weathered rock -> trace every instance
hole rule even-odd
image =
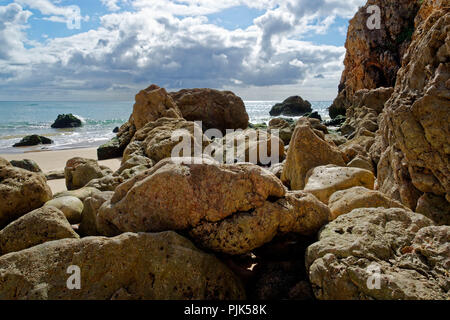
[[[0,166],[0,229],[21,216],[31,211],[40,207],[46,202],[52,198],[51,188],[47,185],[45,177],[41,174],[35,173],[11,166],[5,159]]]
[[[220,165],[209,160],[200,164],[184,163],[185,159],[166,159],[147,171],[129,180],[118,187],[115,192],[114,197],[100,208],[97,219],[97,224],[102,234],[109,235],[127,231],[140,232],[153,232],[171,230],[182,230],[196,226],[203,222],[217,222],[239,211],[248,211],[264,204],[265,200],[271,197],[284,197],[285,189],[279,180],[268,171],[251,164],[227,165]]]
[[[375,134],[366,129],[362,128],[356,132],[354,136],[350,138],[347,142],[339,146],[339,148],[345,156],[347,162],[349,162],[358,156],[365,158],[367,158],[370,152],[372,146],[375,142]]]
[[[90,237],[79,240],[67,239],[50,242],[19,252],[0,257],[0,299],[5,300],[15,299],[84,300],[124,299],[135,300],[182,300],[186,299],[201,300],[240,300],[246,297],[241,283],[232,272],[213,256],[204,253],[195,248],[190,241],[172,232],[155,234],[136,234],[128,233],[112,239],[97,237]],[[71,290],[67,288],[68,270],[69,266],[79,266],[81,273],[81,290]]]
[[[270,114],[272,116],[278,116],[282,115],[289,116],[300,116],[310,112],[312,112],[311,103],[308,101],[304,100],[299,96],[293,96],[288,98],[284,101],[272,107]]]
[[[81,127],[82,125],[82,121],[78,118],[72,114],[65,114],[61,115],[58,115],[57,119],[55,121],[51,126],[53,128],[72,128]]]
[[[241,98],[229,91],[221,91],[210,89],[185,89],[178,92],[169,93],[182,113],[183,118],[189,121],[202,121],[202,126],[204,130],[213,129],[217,129],[225,133],[227,129],[247,129],[249,122],[249,117],[246,111],[244,103]]]
[[[337,127],[341,126],[346,120],[345,114],[339,114],[331,120],[325,122],[325,124],[326,126]]]
[[[200,245],[214,251],[234,255],[245,254],[271,241],[278,234],[284,234],[292,232],[302,235],[311,235],[317,233],[320,228],[328,222],[330,213],[328,207],[324,205],[313,196],[302,192],[287,193],[285,198],[279,200],[275,203],[267,202],[262,207],[257,207],[254,211],[237,213],[219,222],[215,222],[203,223],[190,231],[190,235]]]
[[[111,175],[113,174],[100,178],[91,180],[91,181],[84,186],[89,187],[91,187],[97,189],[101,191],[113,191],[121,184],[126,180],[123,176],[119,175]]]
[[[363,89],[374,89],[380,87],[393,87],[396,81],[397,72],[401,65],[403,57],[410,44],[411,36],[414,30],[414,19],[420,6],[419,1],[409,0],[392,1],[388,0],[368,0],[366,5],[360,8],[350,23],[345,46],[347,51],[344,63],[345,67],[339,87],[339,94],[330,109],[330,116],[333,118],[340,114],[345,115],[347,108],[353,104],[353,99],[357,91]],[[381,8],[381,24],[380,29],[369,29],[367,25],[371,15],[367,8],[373,4]]]
[[[285,160],[284,162],[276,164],[271,167],[270,167],[269,171],[273,173],[276,177],[280,179],[282,174],[285,163]]]
[[[228,134],[222,139],[214,142],[214,145],[209,148],[216,151],[211,152],[218,161],[223,160],[224,163],[229,163],[233,161],[238,162],[249,162],[254,164],[267,165],[282,162],[285,158],[284,143],[279,137],[264,130],[257,130],[249,129],[242,131],[237,131]]]
[[[65,176],[67,189],[70,191],[71,190],[79,189],[87,185],[91,180],[104,177],[107,175],[112,173],[112,171],[108,169],[100,167],[97,161],[92,159],[88,159],[76,157],[67,161],[65,169]]]
[[[81,219],[81,214],[83,210],[84,206],[82,201],[75,197],[71,196],[64,196],[66,197],[61,197],[53,199],[45,203],[44,207],[52,207],[57,209],[61,211],[65,216],[70,223],[74,225],[80,223]]]
[[[349,162],[347,166],[350,167],[359,168],[364,169],[369,171],[374,172],[374,168],[373,165],[370,160],[359,155],[357,155],[353,160]]]
[[[444,197],[440,197],[435,195],[426,193],[418,199],[417,207],[415,211],[422,214],[426,216],[432,220],[438,225],[450,225],[450,207],[447,201]]]
[[[27,136],[22,139],[17,143],[12,146],[15,147],[19,147],[34,146],[44,144],[51,144],[54,142],[50,139],[42,136],[36,135],[29,135],[31,136]]]
[[[380,133],[383,138],[383,143],[379,147],[382,152],[378,166],[378,178],[381,190],[391,196],[400,200],[411,209],[415,209],[419,198],[425,193],[430,193],[450,200],[450,166],[449,162],[450,146],[450,101],[449,97],[450,81],[450,11],[447,1],[437,1],[425,0],[416,19],[416,25],[412,42],[403,60],[403,66],[399,71],[394,93],[386,105],[381,122]]]
[[[139,156],[137,155],[130,158],[126,161],[122,163],[121,167],[115,173],[120,175],[126,170],[132,169],[132,168],[145,166],[149,168],[150,168],[156,163],[150,159],[144,156]]]
[[[357,186],[362,186],[370,189],[374,189],[375,178],[373,173],[367,170],[356,168],[339,167],[332,165],[324,166],[317,167],[309,171],[306,178],[306,183],[304,191],[311,193],[324,203],[327,204],[331,195],[338,191],[348,189]]]
[[[203,148],[210,144],[210,140],[202,134],[202,129],[196,124],[183,119],[169,118],[161,118],[155,121],[147,123],[141,130],[137,131],[133,139],[124,152],[122,163],[126,162],[131,158],[135,156],[144,156],[149,158],[155,163],[167,158],[172,157],[172,152],[174,148],[178,146],[182,141],[190,144],[190,150],[181,150],[179,151],[189,152],[192,157],[197,149],[203,152]],[[178,154],[176,156],[187,156]]]
[[[295,125],[293,125],[287,121],[283,119],[279,118],[274,118],[276,119],[272,119],[269,123],[269,129],[272,130],[278,130],[279,137],[283,142],[285,145],[289,145],[293,134]]]
[[[80,238],[74,231],[62,212],[54,207],[44,207],[26,214],[0,231],[0,256],[13,252],[17,252],[46,242],[56,240],[68,238]]]
[[[301,190],[304,188],[306,175],[309,170],[315,167],[323,165],[333,164],[341,166],[345,165],[341,152],[336,147],[331,145],[319,136],[317,132],[313,130],[307,120],[300,119],[295,129],[291,142],[281,179],[285,184],[290,186],[292,190]]]
[[[401,209],[367,208],[369,209],[357,209],[348,214],[341,216],[329,224],[321,231],[318,242],[308,248],[306,256],[310,280],[317,298],[323,300],[371,299],[384,300],[424,299],[428,300],[449,299],[448,291],[450,284],[448,273],[450,266],[450,227],[432,227],[432,221],[422,215]]]
[[[97,216],[98,211],[103,204],[107,201],[111,199],[114,193],[112,192],[100,192],[102,193],[97,193],[87,198],[84,202],[84,208],[82,213],[81,222],[79,227],[79,231],[80,235],[85,236],[95,236],[99,235],[96,224]]]
[[[105,160],[117,158],[122,157],[123,152],[124,150],[125,149],[121,147],[121,144],[119,138],[115,137],[108,142],[100,146],[97,150],[97,154],[98,160]]]
[[[136,102],[133,108],[133,112],[129,122],[138,130],[144,127],[147,123],[156,121],[161,118],[182,118],[181,112],[176,104],[164,88],[161,88],[156,85],[152,85],[146,89],[139,92],[136,96]]]
[[[83,203],[86,198],[91,197],[95,194],[99,193],[101,192],[97,189],[92,187],[84,187],[79,189],[70,191],[66,191],[60,192],[54,195],[54,198],[58,198],[62,197],[71,196],[75,197],[79,199],[80,199]]]
[[[352,188],[336,192],[329,198],[329,207],[331,211],[331,220],[335,220],[338,216],[349,213],[355,209],[362,208],[401,208],[406,210],[410,210],[398,201],[389,198],[381,192],[368,189],[364,187],[354,187]]]
[[[325,139],[328,143],[333,144],[337,146],[339,146],[346,143],[347,141],[347,139],[343,136],[339,134],[335,133],[330,133],[325,135]]]
[[[24,159],[22,160],[14,160],[10,161],[11,165],[15,167],[24,169],[28,171],[37,173],[41,173],[42,171],[36,162],[32,160],[28,159]]]
[[[45,172],[45,176],[48,181],[55,180],[60,180],[65,179],[65,175],[64,170],[53,170],[55,171],[50,171],[46,173]]]

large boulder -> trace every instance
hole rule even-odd
[[[164,88],[161,88],[156,85],[152,85],[146,89],[139,92],[136,96],[135,100],[136,100],[131,117],[129,122],[133,124],[136,130],[139,130],[144,127],[147,123],[155,121],[161,118],[182,118],[181,112],[176,104]]]
[[[113,235],[125,232],[154,232],[172,230],[183,230],[197,226],[201,223],[219,221],[239,211],[249,211],[264,204],[269,197],[282,198],[285,193],[285,189],[279,180],[268,171],[252,164],[220,165],[210,160],[204,160],[199,164],[187,162],[183,159],[167,159],[160,162],[155,166],[120,185],[115,191],[113,198],[103,204],[98,213],[97,222],[100,231],[105,235]]]
[[[248,253],[257,248],[273,240],[275,236],[290,233],[308,236],[316,234],[320,229],[324,225],[328,222],[330,214],[329,208],[319,201],[312,195],[300,191],[286,194],[286,196],[274,203],[267,201],[261,206],[250,212],[244,212],[236,213],[231,217],[219,222],[209,222],[201,224],[190,231],[190,235],[196,243],[211,250],[232,255],[236,255]]]
[[[447,1],[439,1],[425,0],[416,19],[412,43],[403,60],[403,66],[399,71],[394,93],[386,104],[380,125],[380,133],[383,142],[378,147],[381,154],[378,166],[378,178],[381,191],[396,199],[400,200],[411,209],[415,210],[418,200],[424,193],[446,198],[450,202],[450,126],[450,101],[449,97],[450,81],[450,9]]]
[[[172,232],[155,234],[138,234],[128,233],[112,239],[100,237],[90,237],[79,240],[75,239],[67,239],[49,242],[18,252],[9,254],[0,258],[0,300],[20,299],[85,300],[125,299],[130,300],[222,300],[226,299],[235,300],[245,299],[245,293],[241,282],[229,269],[213,256],[201,252],[188,240]],[[72,284],[69,272],[80,270],[80,289],[71,291],[68,287],[68,283]]]
[[[324,139],[324,135],[313,129],[307,119],[300,119],[297,124],[289,148],[286,161],[281,178],[281,180],[293,190],[300,190],[304,189],[306,175],[309,170],[318,166],[332,164],[340,166],[346,166],[341,152],[334,146],[330,144]]]
[[[23,147],[41,145],[52,144],[53,140],[50,139],[43,136],[35,135],[31,135],[23,138],[17,143],[14,144],[13,147]]]
[[[204,130],[211,129],[217,129],[225,133],[227,129],[245,129],[248,127],[249,117],[246,111],[244,103],[241,98],[229,91],[221,91],[210,89],[185,89],[178,92],[169,93],[180,110],[184,119],[190,121],[202,121],[202,126]]]
[[[299,96],[293,96],[288,98],[284,101],[272,107],[270,114],[272,116],[278,116],[282,115],[287,116],[301,116],[308,113],[311,113],[312,111],[311,103],[308,101],[303,99]]]
[[[348,107],[352,106],[356,91],[363,89],[374,89],[380,87],[394,87],[396,80],[396,74],[402,64],[402,59],[410,44],[412,34],[414,30],[414,19],[420,6],[420,1],[412,0],[401,0],[397,1],[385,0],[368,0],[365,6],[361,7],[350,22],[345,46],[347,50],[344,62],[345,68],[342,75],[339,87],[339,94],[330,108],[330,116],[333,118],[340,114],[345,115]],[[368,12],[368,7],[374,5],[381,9],[380,13],[381,24],[379,29],[369,29],[367,26],[373,13]]]
[[[16,220],[0,231],[0,256],[12,252],[16,252],[50,241],[68,238],[79,238],[61,211],[53,207],[43,207],[27,214]]]
[[[329,199],[332,194],[338,191],[348,189],[357,186],[362,186],[369,189],[374,189],[375,178],[373,173],[367,170],[358,168],[339,167],[332,165],[320,166],[309,171],[306,177],[306,183],[304,191],[311,193],[327,205]]]
[[[319,241],[308,248],[306,255],[306,262],[314,292],[317,298],[323,300],[358,300],[362,299],[393,300],[417,299],[432,300],[449,300],[450,279],[448,275],[450,260],[450,226],[434,227],[432,221],[422,215],[401,209],[366,208],[358,209],[340,217],[326,226],[320,233]]]
[[[358,186],[352,188],[335,192],[330,198],[328,203],[331,213],[331,219],[333,220],[342,215],[359,208],[401,208],[407,210],[409,209],[397,201],[389,198],[381,192],[365,188],[365,187]]]
[[[58,115],[57,119],[55,121],[51,126],[53,128],[72,128],[81,127],[82,125],[82,121],[78,118],[72,114],[61,114],[63,115]]]
[[[163,159],[172,157],[172,150],[182,142],[190,145],[185,145],[191,150],[182,150],[185,152],[190,152],[189,156],[193,156],[196,150],[200,150],[200,154],[206,146],[210,144],[210,140],[203,134],[202,129],[195,123],[179,118],[161,118],[155,121],[147,123],[144,127],[137,131],[131,142],[124,151],[122,163],[123,164],[135,156],[144,156],[156,163]],[[188,156],[178,154],[176,156]]]
[[[69,191],[79,189],[87,185],[91,180],[104,177],[113,172],[110,169],[100,166],[96,160],[77,157],[67,161],[65,169],[65,174],[66,186]]]
[[[41,174],[35,173],[19,168],[13,167],[5,160],[0,158],[0,229],[21,216],[31,211],[40,207],[46,202],[52,198],[51,188],[47,185],[45,177]]]

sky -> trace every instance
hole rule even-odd
[[[132,100],[137,92],[154,83],[171,91],[183,88],[211,88],[233,91],[245,100],[282,100],[292,95],[300,95],[312,101],[329,101],[335,98],[343,67],[346,34],[349,20],[367,0],[107,0],[0,0],[0,100],[81,101],[88,100]]]

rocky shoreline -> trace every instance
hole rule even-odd
[[[207,89],[187,89],[173,94],[154,84],[137,94],[133,112],[112,141],[98,149],[98,160],[121,157],[120,168],[113,170],[92,159],[77,157],[68,160],[63,173],[67,190],[54,195],[48,186],[46,175],[31,162],[10,162],[0,157],[0,299],[55,299],[270,300],[279,299],[302,300],[449,300],[450,278],[450,146],[449,120],[450,100],[450,8],[442,0],[402,1],[369,0],[367,5],[378,4],[389,8],[388,22],[374,40],[373,33],[363,32],[364,10],[360,10],[350,24],[346,62],[340,93],[330,111],[333,116],[345,112],[345,116],[327,124],[308,113],[295,122],[280,118],[272,119],[267,129],[250,127],[243,101],[232,92]],[[398,46],[385,51],[379,69],[373,69],[381,55],[368,50],[388,38],[397,37],[414,23],[412,37],[397,41]],[[366,42],[370,48],[359,49],[353,42]]]

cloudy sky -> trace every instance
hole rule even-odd
[[[232,90],[247,100],[280,100],[297,93],[313,101],[333,100],[337,93],[337,88],[343,67],[344,47],[348,21],[366,0],[88,0],[0,0],[0,100],[132,100],[136,92],[152,83],[174,90],[180,88],[207,87]]]

